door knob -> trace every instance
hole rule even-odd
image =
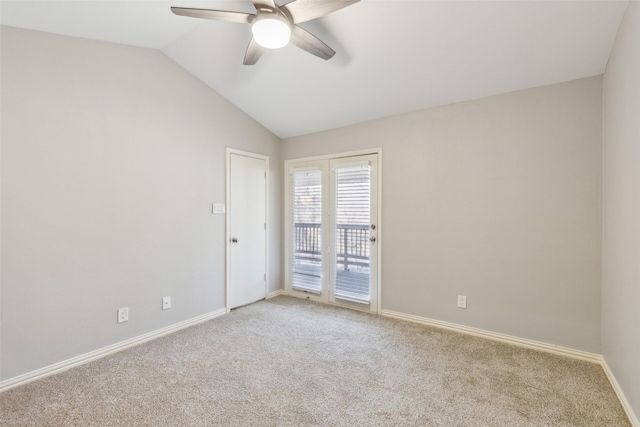
[[[374,243],[376,242],[376,238],[377,237],[373,236],[369,238],[370,242]]]
[[[231,240],[232,243],[238,243],[238,238],[236,237],[232,237]]]

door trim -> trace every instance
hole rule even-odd
[[[225,176],[225,204],[226,208],[225,221],[225,309],[227,313],[230,312],[230,301],[229,297],[230,273],[230,214],[228,209],[230,201],[230,168],[231,154],[235,154],[258,159],[265,160],[265,221],[266,225],[265,234],[265,275],[266,275],[264,296],[267,298],[269,294],[269,232],[270,228],[269,223],[269,181],[270,177],[269,156],[226,147]]]
[[[291,164],[296,163],[317,161],[371,154],[377,154],[378,159],[377,182],[377,213],[378,217],[377,222],[378,226],[377,243],[377,294],[378,292],[376,312],[379,316],[382,311],[382,266],[383,236],[382,185],[383,166],[382,155],[383,149],[380,147],[369,149],[337,153],[300,158],[288,159],[284,161],[284,192],[283,197],[284,201],[283,205],[285,209],[283,213],[286,217],[288,210],[287,196],[289,189],[289,185],[288,172]],[[291,248],[289,239],[290,233],[285,220],[284,233],[284,252],[285,258],[284,262],[285,268],[284,275],[286,281],[288,276],[289,266],[288,255]],[[332,304],[337,305],[346,306],[337,302]],[[308,299],[315,299],[312,295]],[[287,285],[285,282],[285,294]],[[348,306],[350,308],[358,308]],[[371,313],[372,311],[366,310]]]

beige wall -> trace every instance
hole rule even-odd
[[[2,200],[1,379],[5,379],[224,307],[224,215],[212,216],[209,205],[225,201],[225,146],[271,155],[271,285],[280,288],[280,205],[281,171],[278,139],[158,51],[3,27],[1,37],[2,77]],[[130,322],[116,325],[116,309],[129,306]],[[171,295],[173,306],[169,311],[160,310],[162,296]]]
[[[629,4],[604,76],[604,127],[603,179],[603,355],[635,413],[636,423],[640,414],[640,101],[640,3],[633,1]]]
[[[600,353],[601,301],[601,77],[596,77],[388,118],[316,134],[284,140],[282,158],[287,159],[383,146],[383,215],[382,308],[470,326],[596,353]],[[456,308],[456,295],[467,295],[467,310]]]

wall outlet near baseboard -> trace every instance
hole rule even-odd
[[[170,309],[171,307],[171,297],[169,296],[162,298],[162,308],[163,310]]]
[[[128,321],[128,307],[124,307],[126,308],[122,308],[118,309],[117,314],[117,322],[120,323]]]
[[[466,296],[462,295],[458,295],[457,303],[457,307],[460,308],[466,309],[467,307],[466,300]]]

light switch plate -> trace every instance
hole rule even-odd
[[[225,212],[225,204],[214,204],[216,203],[212,204],[212,213],[215,214],[224,214]]]

